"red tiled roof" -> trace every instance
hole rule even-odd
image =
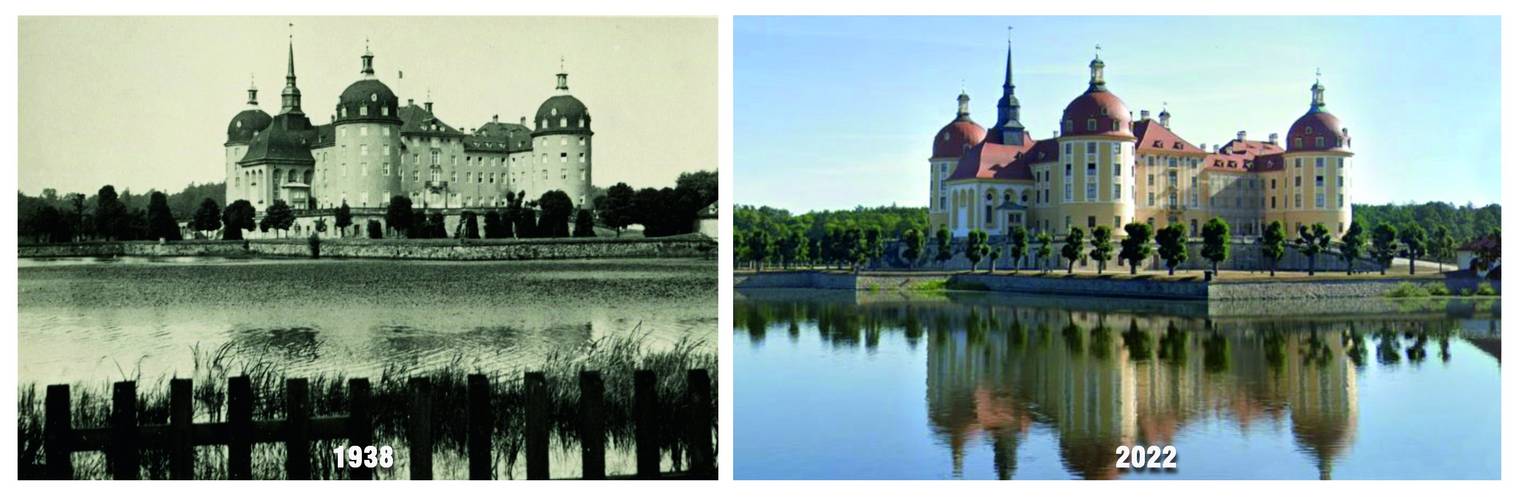
[[[960,157],[969,148],[983,141],[986,135],[985,129],[981,126],[968,118],[963,119],[957,119],[944,126],[935,137],[933,144],[933,158],[945,158]]]
[[[1035,141],[1026,135],[1023,146],[1005,145],[984,141],[969,149],[960,159],[955,170],[947,180],[988,179],[1033,181],[1031,164],[1045,161],[1053,161],[1058,155],[1058,145],[1054,139]]]
[[[1163,153],[1170,153],[1205,154],[1203,150],[1181,138],[1154,119],[1144,119],[1133,124],[1134,134],[1137,138],[1136,150],[1140,152]]]

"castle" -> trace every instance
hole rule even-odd
[[[316,125],[303,110],[296,75],[292,40],[279,113],[271,117],[259,107],[256,86],[248,89],[248,107],[229,120],[225,150],[226,201],[248,200],[260,214],[276,200],[283,200],[300,214],[295,231],[309,230],[315,220],[347,202],[357,219],[380,218],[393,195],[409,196],[414,207],[456,213],[461,209],[505,206],[508,193],[525,192],[530,201],[551,190],[563,190],[577,207],[586,206],[591,189],[592,119],[584,103],[568,93],[567,73],[557,74],[557,94],[543,101],[529,126],[525,117],[515,123],[492,120],[471,131],[454,128],[437,117],[430,98],[419,107],[409,98],[404,107],[389,87],[375,76],[374,55],[365,47],[359,79],[342,91],[329,124]]]
[[[931,229],[947,228],[956,239],[978,228],[995,238],[1022,224],[1032,233],[1066,234],[1069,228],[1108,225],[1121,237],[1125,223],[1144,222],[1156,228],[1183,222],[1195,238],[1204,222],[1217,216],[1229,223],[1235,236],[1258,237],[1270,222],[1279,221],[1293,238],[1300,227],[1323,224],[1338,238],[1351,224],[1350,186],[1353,155],[1349,131],[1326,108],[1323,84],[1313,82],[1309,110],[1292,124],[1283,143],[1274,132],[1264,141],[1248,139],[1245,132],[1211,150],[1181,138],[1170,129],[1171,114],[1163,108],[1156,118],[1142,110],[1137,122],[1123,101],[1107,87],[1100,53],[1091,60],[1088,87],[1065,107],[1059,131],[1045,139],[1034,139],[1019,120],[1020,105],[1014,90],[1010,42],[996,124],[987,130],[970,118],[968,95],[960,93],[958,114],[934,138],[930,163],[929,215]]]

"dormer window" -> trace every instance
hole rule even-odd
[[[1321,136],[1315,138],[1315,146],[1319,148],[1323,148],[1324,146],[1324,138]]]
[[[1087,119],[1087,131],[1097,131],[1097,119]]]
[[[1298,137],[1293,139],[1294,148],[1300,148],[1303,146],[1301,137]]]
[[[359,108],[359,112],[360,116],[366,116],[369,114],[367,113],[368,107],[366,106],[360,106]]]
[[[551,108],[551,116],[557,116],[557,108]]]
[[[381,110],[381,115],[384,116],[389,116],[389,108],[383,106],[379,109]]]

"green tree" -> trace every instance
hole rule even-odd
[[[880,258],[884,252],[884,243],[880,227],[871,226],[864,229],[864,241],[866,257],[870,267],[874,268],[878,267]]]
[[[1435,258],[1439,267],[1439,271],[1443,273],[1443,264],[1448,260],[1455,258],[1455,240],[1447,226],[1440,224],[1436,224],[1433,230],[1429,242],[1429,254]]]
[[[995,271],[995,267],[997,260],[1001,258],[1002,254],[1001,246],[987,246],[990,250],[988,257],[988,262],[987,273],[992,275]]]
[[[353,220],[351,208],[344,199],[337,211],[335,217],[335,225],[338,229],[341,237],[347,237],[346,229],[353,225]]]
[[[909,269],[913,268],[921,257],[923,253],[925,244],[922,232],[915,228],[908,228],[902,232],[900,237],[902,248],[902,255],[909,265]]]
[[[209,232],[213,232],[221,227],[221,211],[216,201],[211,198],[204,198],[196,211],[192,221],[192,227],[197,233],[197,238],[204,238],[204,233]]]
[[[1409,271],[1410,275],[1415,274],[1415,264],[1417,259],[1425,255],[1427,240],[1427,234],[1423,226],[1415,224],[1408,224],[1400,233],[1400,241],[1404,247],[1404,254],[1409,258]]]
[[[1008,241],[1009,255],[1012,259],[1013,268],[1015,275],[1021,267],[1022,261],[1027,252],[1029,241],[1029,234],[1026,228],[1022,224],[1011,226],[1007,237]]]
[[[1266,228],[1261,245],[1262,256],[1269,262],[1270,275],[1274,277],[1280,261],[1286,253],[1286,233],[1284,225],[1279,221],[1271,221]]]
[[[1127,262],[1130,267],[1131,275],[1137,274],[1137,268],[1154,253],[1152,242],[1154,232],[1151,226],[1145,223],[1134,222],[1123,226],[1127,236],[1120,243],[1121,248],[1119,255],[1120,262]]]
[[[581,208],[577,212],[573,236],[576,237],[594,237],[595,235],[593,219],[590,210]]]
[[[844,239],[845,245],[842,252],[846,257],[851,267],[851,271],[857,273],[863,268],[870,258],[871,253],[864,232],[859,227],[851,227],[844,230]]]
[[[628,184],[620,182],[608,188],[602,202],[597,208],[602,224],[615,230],[617,237],[621,236],[621,231],[634,222],[634,203],[635,191]]]
[[[1085,240],[1085,233],[1083,228],[1073,226],[1068,229],[1068,232],[1061,250],[1061,255],[1067,262],[1068,269],[1068,274],[1073,273],[1073,269],[1077,259],[1079,259],[1084,252]]]
[[[1042,272],[1047,272],[1046,264],[1049,258],[1053,253],[1052,247],[1053,241],[1053,236],[1046,231],[1040,231],[1035,238],[1038,244],[1036,252],[1036,256],[1039,260],[1039,267]]]
[[[1329,249],[1331,236],[1326,227],[1320,223],[1315,223],[1310,226],[1299,226],[1299,237],[1296,242],[1300,251],[1309,258],[1309,276],[1315,275],[1316,269],[1316,259],[1317,255]]]
[[[1231,248],[1230,227],[1227,222],[1220,218],[1215,217],[1206,222],[1202,228],[1203,244],[1200,255],[1211,262],[1212,269],[1214,274],[1218,274],[1218,264],[1229,258]]]
[[[407,196],[395,195],[389,201],[385,217],[385,224],[397,237],[408,235],[414,222],[413,208],[411,199]]]
[[[748,258],[751,260],[756,271],[762,270],[763,263],[767,260],[772,244],[769,233],[763,230],[753,230],[748,233],[745,243]]]
[[[243,231],[252,231],[255,227],[255,209],[247,200],[239,199],[227,205],[222,213],[223,231],[223,240],[243,240]]]
[[[1371,254],[1381,267],[1380,274],[1385,275],[1398,251],[1398,241],[1399,237],[1397,229],[1389,223],[1384,222],[1375,226],[1372,232],[1372,243]]]
[[[1158,253],[1160,257],[1166,264],[1168,271],[1168,275],[1174,275],[1174,270],[1181,264],[1187,261],[1189,257],[1187,243],[1187,226],[1183,224],[1172,224],[1156,232],[1155,239],[1158,246]]]
[[[937,252],[935,258],[941,265],[953,258],[952,243],[950,232],[947,228],[941,226],[936,233],[936,248]]]
[[[1347,266],[1346,273],[1348,276],[1354,272],[1355,261],[1361,258],[1365,252],[1366,240],[1366,236],[1363,229],[1358,222],[1353,221],[1339,242],[1340,256]]]
[[[1091,237],[1092,249],[1087,255],[1096,261],[1099,275],[1104,273],[1107,261],[1113,258],[1112,228],[1104,225],[1100,225],[1092,229]]]
[[[988,237],[984,231],[977,229],[969,232],[967,238],[967,242],[964,254],[971,264],[971,272],[975,272],[977,265],[990,251],[990,247],[987,243]]]
[[[276,199],[266,211],[263,223],[268,227],[277,231],[287,231],[293,226],[295,219],[293,211],[289,205],[282,199]]]

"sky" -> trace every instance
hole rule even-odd
[[[734,23],[734,201],[740,205],[765,205],[799,211],[885,205],[926,206],[932,138],[954,117],[961,85],[971,97],[972,118],[986,128],[995,123],[1007,49],[1008,27],[1012,27],[1014,81],[1024,126],[1038,139],[1051,138],[1066,104],[1085,90],[1095,46],[1100,44],[1107,85],[1133,112],[1170,110],[1172,129],[1191,143],[1220,144],[1244,130],[1254,140],[1281,133],[1308,110],[1316,70],[1321,71],[1327,106],[1352,133],[1358,171],[1351,196],[1358,203],[1448,202],[1481,205],[1500,202],[1500,51],[1498,17],[738,17]]]
[[[317,123],[328,123],[340,92],[359,77],[366,38],[375,56],[376,75],[405,101],[425,102],[430,92],[438,117],[457,128],[477,128],[499,114],[503,122],[533,115],[542,101],[555,94],[555,77],[563,56],[570,92],[585,103],[595,120],[593,184],[604,187],[623,181],[636,187],[672,185],[680,172],[717,169],[717,26],[715,18],[605,18],[379,17],[375,18],[177,17],[136,18],[26,17],[19,20],[19,190],[32,195],[51,187],[59,191],[92,193],[107,183],[141,193],[153,188],[175,192],[191,183],[223,182],[227,122],[245,106],[250,79],[258,86],[260,107],[276,115],[286,70],[287,42],[293,34],[296,71],[306,113]]]

